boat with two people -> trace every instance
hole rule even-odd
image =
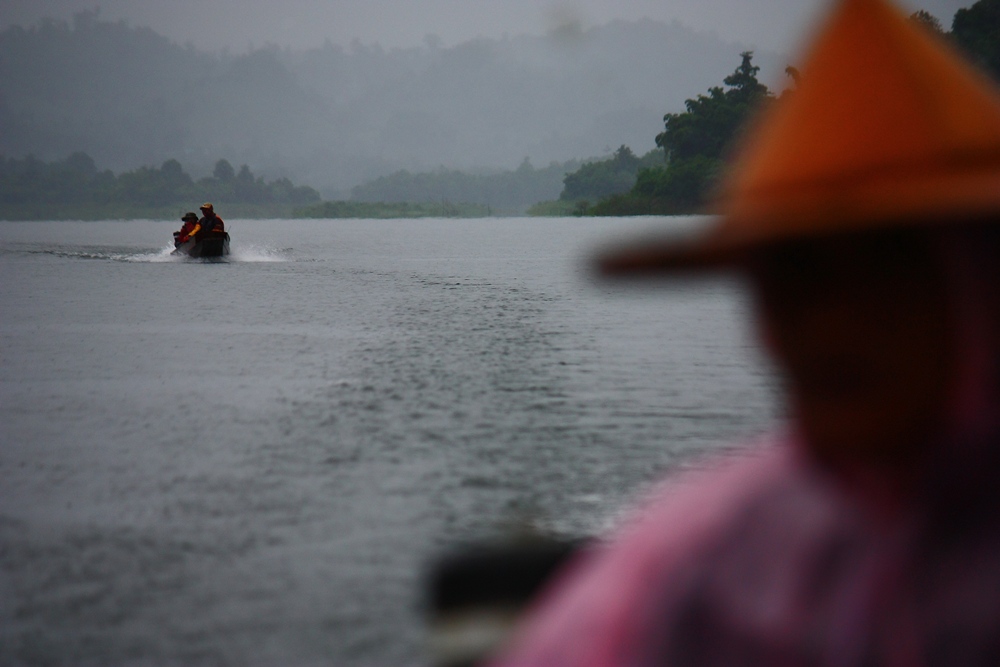
[[[187,212],[181,219],[184,224],[180,230],[173,233],[174,241],[174,249],[170,254],[197,258],[220,257],[230,255],[230,238],[225,229],[223,220],[215,214],[213,205],[207,202],[200,207],[202,215],[201,219],[193,212]]]

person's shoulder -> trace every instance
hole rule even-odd
[[[693,526],[711,524],[727,515],[736,506],[741,506],[746,499],[788,475],[797,465],[789,447],[769,441],[760,441],[736,451],[700,460],[661,480],[637,506],[624,531],[637,530],[644,533],[647,522],[661,523],[669,515],[679,515],[685,517],[684,525]]]
[[[751,452],[727,456],[671,476],[660,483],[610,540],[599,542],[582,553],[548,587],[513,642],[511,652],[498,664],[519,666],[556,664],[579,665],[620,664],[623,649],[644,645],[644,636],[651,627],[653,615],[677,577],[698,563],[700,555],[715,548],[730,532],[744,510],[794,474],[795,464],[786,447],[764,446]]]
[[[796,463],[787,448],[762,445],[743,452],[706,461],[663,480],[632,513],[616,536],[604,546],[602,556],[608,570],[642,571],[645,576],[661,576],[686,559],[697,558],[698,553],[726,533],[728,528],[751,506],[785,484],[795,473]],[[634,585],[641,588],[643,576],[638,576]]]

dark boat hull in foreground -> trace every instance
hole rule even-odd
[[[194,258],[217,257],[226,256],[230,254],[230,238],[228,233],[214,234],[198,239],[191,239],[181,244],[176,245],[171,255],[182,255]]]

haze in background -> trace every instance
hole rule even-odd
[[[649,0],[561,2],[458,0],[169,0],[0,0],[0,155],[55,161],[82,150],[100,168],[121,172],[176,159],[194,176],[208,175],[221,157],[268,180],[284,177],[319,190],[328,199],[346,198],[353,187],[399,170],[422,172],[445,168],[485,172],[605,157],[624,144],[640,155],[654,149],[664,114],[683,111],[685,100],[704,93],[738,67],[742,50],[753,50],[761,79],[777,93],[790,83],[784,73],[805,26],[825,4],[815,0]],[[928,10],[948,27],[960,0],[907,0],[908,7]]]
[[[716,32],[722,39],[739,41],[757,48],[779,51],[791,51],[803,36],[802,29],[828,4],[821,0],[502,0],[282,0],[101,0],[0,0],[0,29],[15,24],[31,24],[44,17],[69,19],[75,12],[100,6],[102,17],[150,27],[178,42],[190,41],[202,47],[227,48],[236,53],[269,43],[289,47],[315,47],[327,40],[345,46],[356,39],[364,43],[378,43],[387,48],[413,46],[436,37],[449,46],[481,36],[496,38],[523,34],[540,35],[572,22],[586,29],[612,20],[649,18],[668,22],[677,20],[697,30]],[[971,3],[956,0],[903,0],[904,7],[927,10],[948,25],[956,10]]]

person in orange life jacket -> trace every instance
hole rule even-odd
[[[221,234],[225,232],[224,221],[215,214],[213,204],[206,202],[200,208],[203,217],[198,221],[199,228],[194,230],[191,234],[193,236],[203,235],[213,233]]]
[[[193,212],[188,212],[180,219],[184,223],[179,231],[174,233],[175,245],[179,245],[184,243],[196,233],[200,228],[198,216]]]

